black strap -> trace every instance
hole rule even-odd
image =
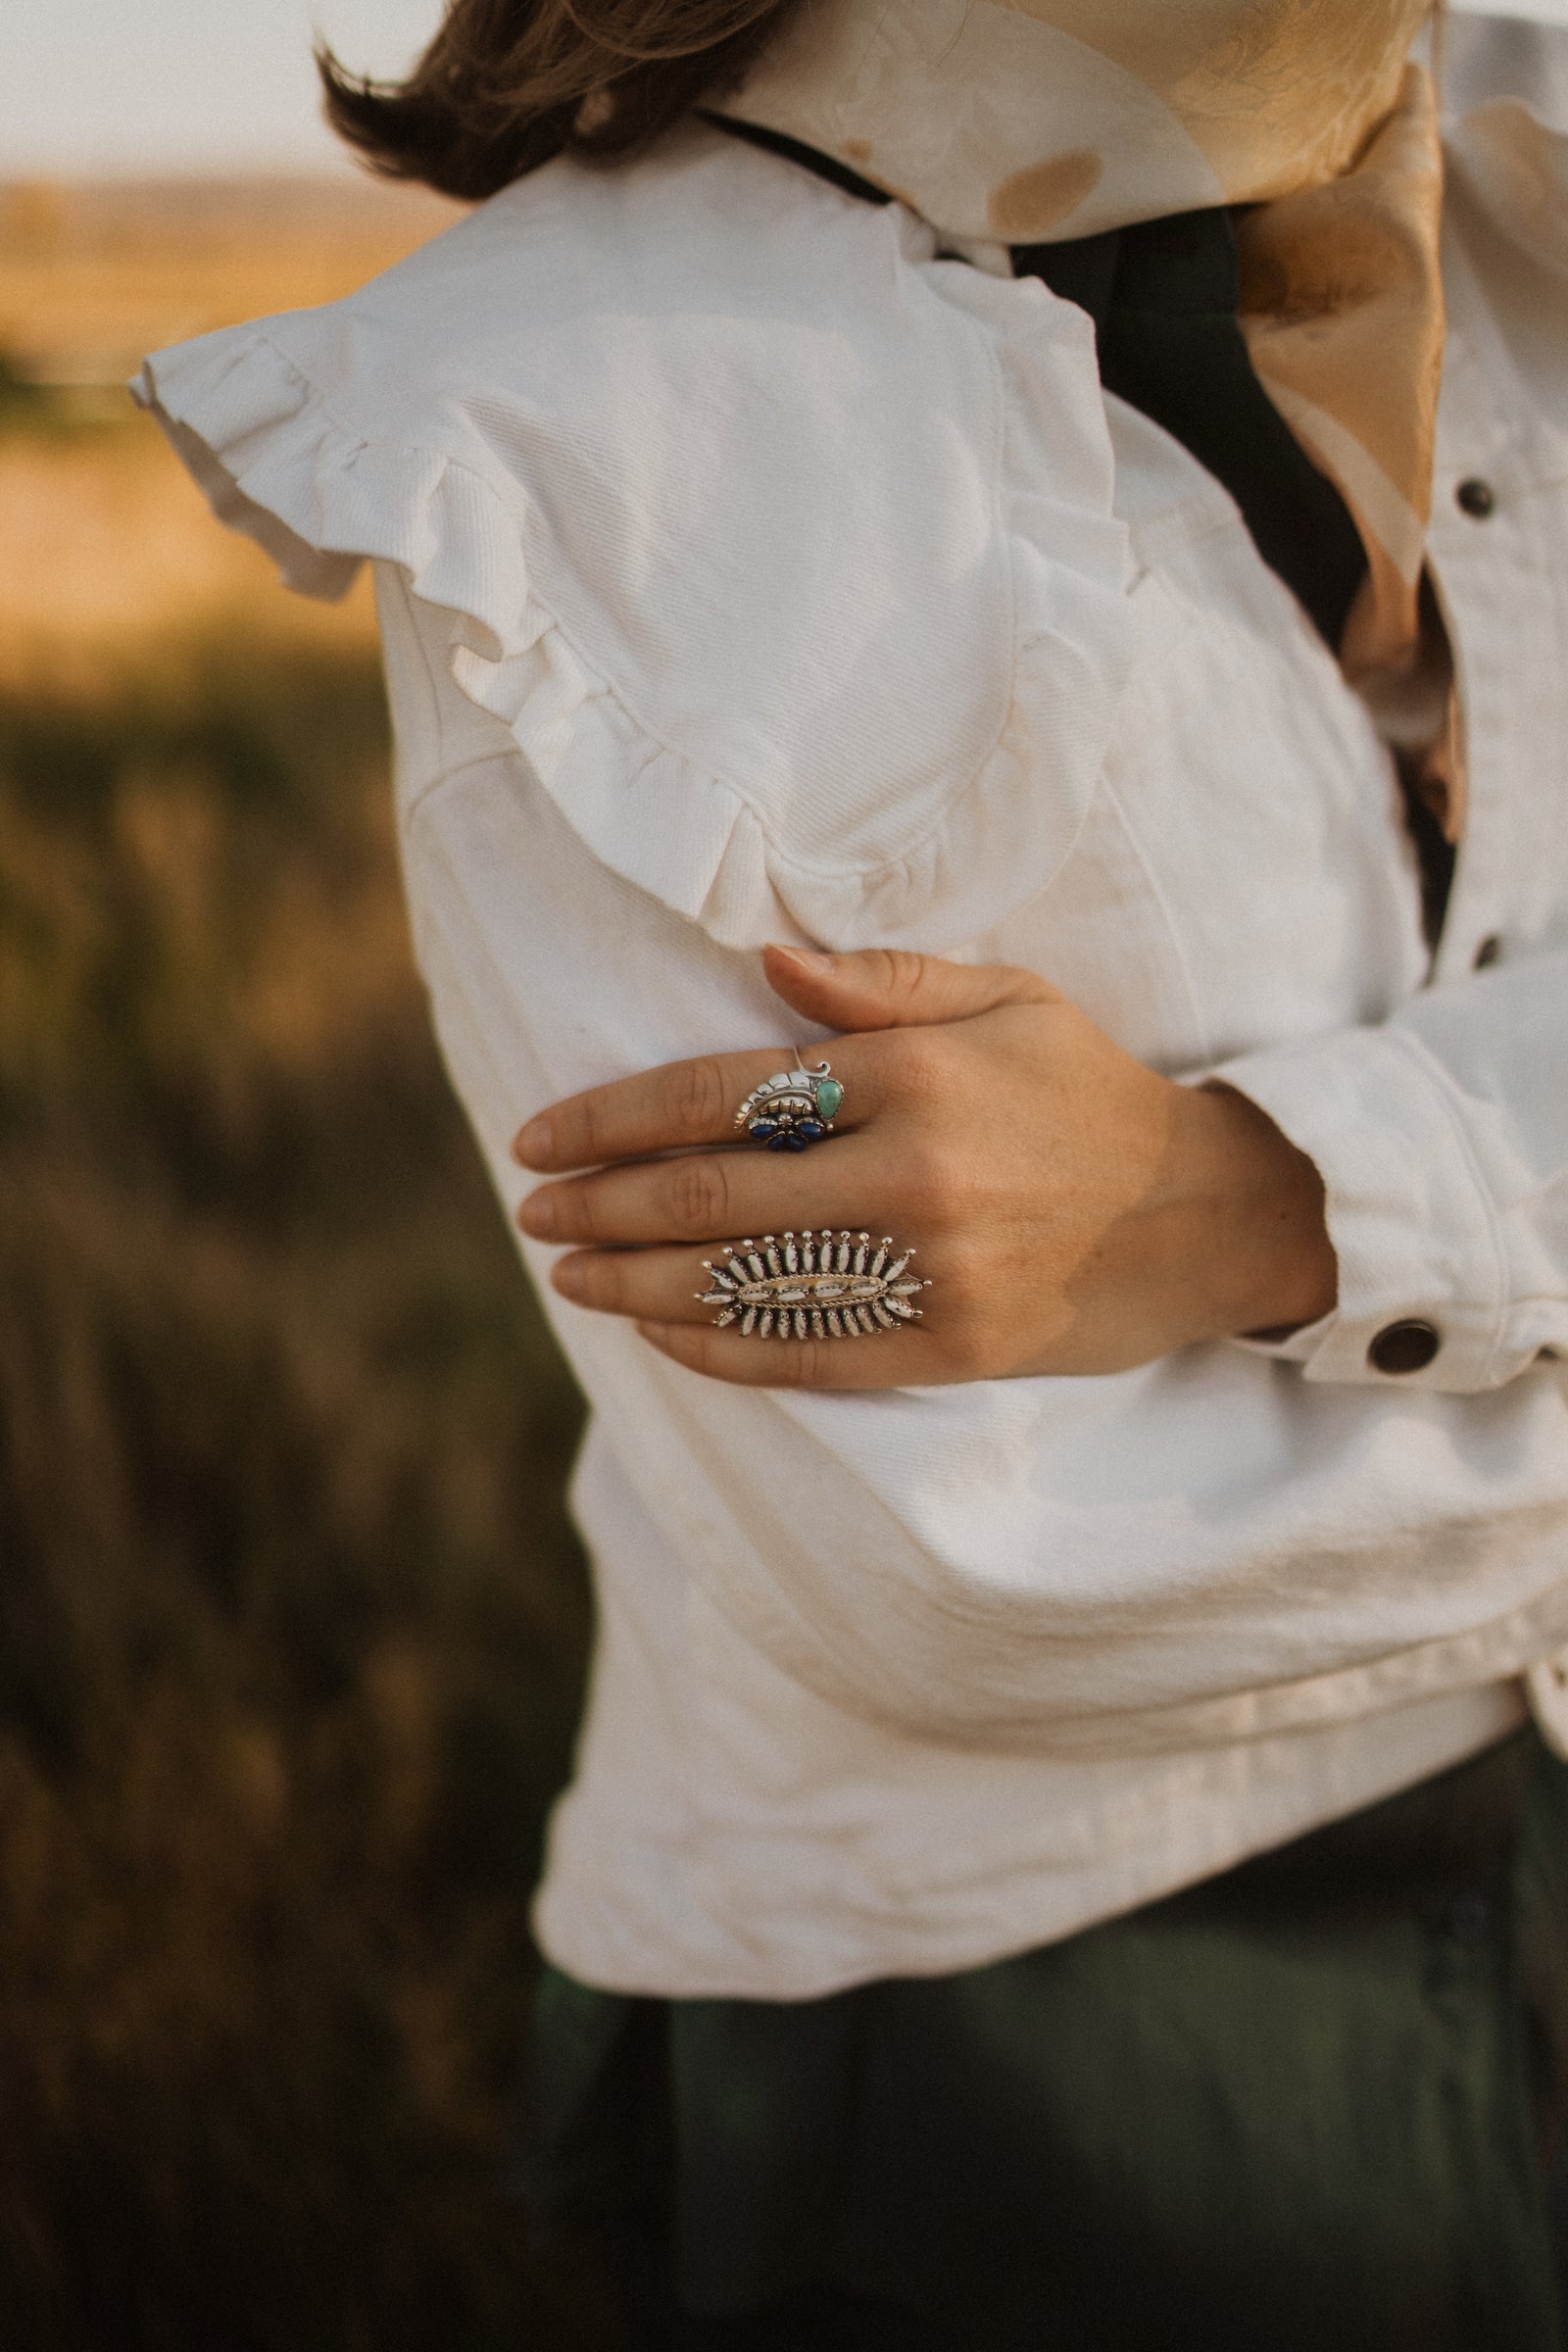
[[[1338,489],[1307,458],[1256,376],[1238,320],[1240,268],[1231,215],[1216,207],[1173,216],[1082,239],[1009,248],[1014,276],[1037,276],[1094,318],[1102,383],[1168,430],[1231,492],[1264,560],[1294,591],[1332,650],[1337,650],[1367,562],[1359,533]],[[835,160],[782,133],[715,114],[704,115],[712,125],[809,171],[854,197],[886,206],[893,198]]]
[[[782,132],[699,108],[697,115],[710,125],[784,160],[795,163],[852,196],[884,207],[895,201],[892,196],[837,160]]]
[[[1088,311],[1095,321],[1102,382],[1169,431],[1231,492],[1264,560],[1293,589],[1331,648],[1337,649],[1367,564],[1363,543],[1339,490],[1307,458],[1256,376],[1237,317],[1240,271],[1233,221],[1225,209],[1208,209],[1168,217],[1080,240],[1011,248],[1014,275],[1036,275],[1060,295]]]

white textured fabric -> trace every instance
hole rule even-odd
[[[340,590],[359,556],[376,558],[399,750],[399,802],[416,936],[444,1051],[508,1205],[524,1187],[506,1151],[521,1120],[564,1092],[695,1050],[783,1042],[753,950],[769,937],[896,942],[1037,967],[1141,1056],[1176,1074],[1222,1067],[1318,1159],[1345,1276],[1338,1311],[1280,1350],[1207,1346],[1122,1376],[832,1396],[725,1389],[654,1356],[626,1325],[547,1301],[596,1416],[576,1490],[599,1579],[603,1630],[577,1781],[557,1817],[538,1921],[547,1951],[592,1983],[659,1992],[802,1996],[873,1976],[957,1968],[1067,1933],[1439,1769],[1519,1720],[1521,1673],[1568,1644],[1568,260],[1562,141],[1493,104],[1458,133],[1448,263],[1451,320],[1431,553],[1455,639],[1468,728],[1473,808],[1440,956],[1430,972],[1395,778],[1368,717],[1218,486],[1160,429],[1099,391],[1086,321],[1046,290],[936,259],[928,231],[710,131],[685,132],[623,172],[552,165],[345,303],[203,339],[151,361],[140,386],[216,500],[309,590]],[[1367,1358],[1378,1330],[1414,1315],[1444,1336],[1427,1370],[1391,1379]],[[1454,503],[1469,475],[1494,488],[1484,521]]]

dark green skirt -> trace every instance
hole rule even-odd
[[[1568,1774],[1528,1731],[1450,1773],[1192,1889],[1046,1948],[942,1980],[886,1982],[798,2004],[624,1999],[546,1972],[520,2170],[539,2235],[588,2241],[618,2302],[628,2347],[1063,2349],[1078,2352],[1562,2352],[1559,2258],[1568,2085]]]

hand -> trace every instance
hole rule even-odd
[[[834,1072],[847,1089],[834,1136],[797,1155],[735,1144],[735,1107],[758,1083],[794,1057],[777,1050],[710,1055],[655,1069],[558,1102],[523,1129],[514,1148],[523,1166],[557,1177],[524,1200],[517,1221],[535,1239],[578,1245],[553,1268],[554,1287],[578,1304],[630,1317],[663,1353],[704,1374],[752,1385],[861,1388],[1124,1370],[1200,1340],[1314,1320],[1334,1304],[1337,1273],[1316,1168],[1252,1102],[1224,1087],[1191,1088],[1162,1078],[1122,1051],[1061,994],[1028,971],[883,951],[829,956],[770,947],[763,965],[775,993],[810,1023],[844,1032],[830,1046]],[[714,1328],[700,1246],[824,1227],[892,1234],[930,1282],[920,1322],[857,1340],[767,1341]]]

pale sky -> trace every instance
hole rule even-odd
[[[318,24],[347,63],[384,74],[409,65],[440,19],[440,0],[0,0],[0,177],[328,167],[344,153],[319,122],[311,52],[313,24]]]
[[[0,0],[0,177],[329,166],[342,155],[319,122],[309,56],[313,22],[318,24],[347,62],[383,74],[407,66],[438,21],[441,0]],[[1568,23],[1568,0],[1458,0],[1474,9]]]

